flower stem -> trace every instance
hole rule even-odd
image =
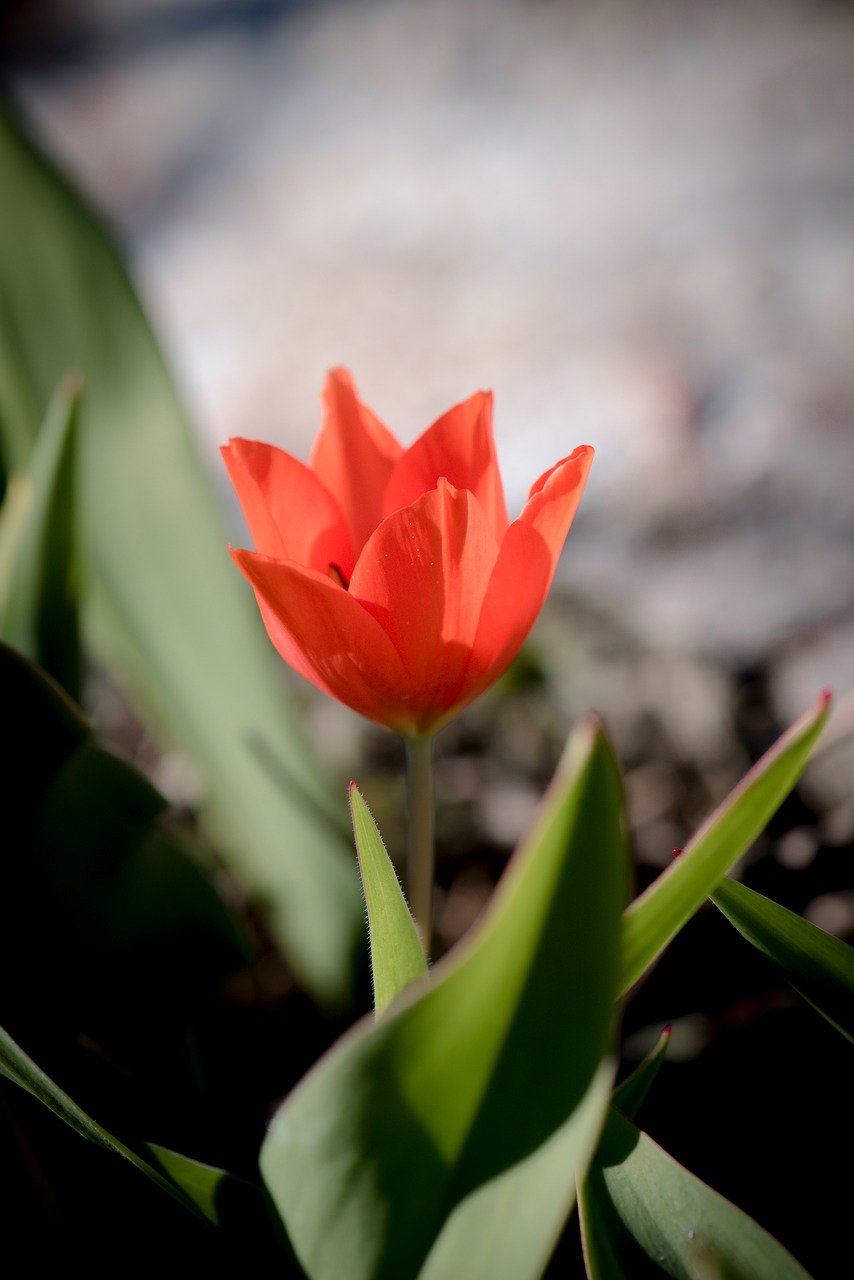
[[[432,734],[406,738],[408,831],[408,855],[407,872],[409,905],[420,932],[425,951],[429,954],[431,936],[432,904],[435,856],[434,847],[434,809],[432,755]]]

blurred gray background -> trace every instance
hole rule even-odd
[[[642,763],[664,733],[707,779],[709,795],[742,765],[744,734],[734,735],[740,689],[761,682],[764,713],[789,722],[829,685],[841,701],[825,750],[807,778],[827,819],[820,838],[843,843],[854,835],[852,708],[854,642],[854,8],[844,3],[532,0],[361,0],[274,4],[273,0],[60,0],[4,7],[0,37],[5,76],[42,137],[106,214],[125,245],[163,346],[193,412],[212,480],[230,503],[215,450],[231,434],[270,439],[305,457],[320,420],[319,393],[327,367],[348,364],[366,402],[406,441],[479,386],[496,391],[496,432],[513,515],[539,473],[582,441],[597,447],[593,474],[559,574],[563,595],[545,616],[541,638],[561,715],[595,704],[612,722],[626,756]],[[656,774],[634,788],[628,781],[641,853],[665,848],[674,831],[643,827],[669,811]],[[793,866],[810,858],[810,839],[788,851]]]

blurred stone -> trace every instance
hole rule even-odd
[[[800,826],[789,830],[774,843],[774,855],[783,866],[790,870],[800,870],[810,865],[814,859],[818,849],[818,836],[814,827]]]
[[[823,842],[831,847],[843,847],[849,844],[854,844],[854,798],[850,798],[835,806],[824,818],[821,825],[821,833]]]
[[[436,919],[436,931],[440,938],[443,949],[447,949],[467,933],[484,908],[494,888],[492,880],[486,875],[481,867],[463,868],[454,878],[447,893],[437,906]]]
[[[650,822],[671,810],[678,794],[679,784],[673,768],[664,762],[655,762],[639,766],[627,773],[624,779],[628,811],[633,827]]]
[[[509,777],[503,777],[496,780],[487,787],[479,797],[477,810],[479,827],[489,839],[502,847],[513,848],[529,829],[537,806],[541,798],[539,791],[534,787]]]
[[[827,736],[839,737],[838,726],[846,736],[854,731],[854,707],[848,703],[848,695],[854,693],[854,619],[843,614],[846,600],[852,598],[844,578],[836,584],[839,592],[839,611],[836,617],[819,630],[809,630],[800,641],[792,640],[772,665],[772,686],[776,708],[783,720],[791,720],[808,708],[824,689],[829,689],[834,696]],[[849,549],[849,559],[854,565],[854,555]]]
[[[132,255],[145,299],[198,420],[205,459],[226,495],[215,446],[230,434],[267,437],[305,457],[317,427],[322,373],[337,361],[351,365],[365,399],[406,441],[478,385],[495,387],[497,436],[514,514],[537,476],[582,440],[595,444],[598,455],[558,583],[618,617],[629,638],[667,654],[699,653],[732,667],[764,661],[796,636],[815,638],[813,667],[841,694],[854,689],[850,659],[822,648],[819,631],[850,625],[854,598],[854,373],[849,351],[854,307],[854,131],[854,10],[840,5],[715,4],[530,5],[508,0],[253,5],[89,0],[76,6],[32,5],[41,20],[7,22],[6,68],[16,92],[46,137],[113,220]],[[801,702],[783,691],[795,678],[779,676],[780,702]]]
[[[837,937],[846,938],[854,934],[854,890],[820,895],[811,901],[806,907],[805,916],[812,923]]]

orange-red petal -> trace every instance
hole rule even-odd
[[[326,574],[335,565],[345,580],[349,579],[355,559],[347,527],[337,503],[319,479],[308,467],[280,449],[263,443],[236,438],[220,450],[242,507],[257,552],[274,558],[291,560]]]
[[[368,718],[406,735],[417,728],[408,705],[411,699],[411,680],[391,640],[373,616],[349,593],[324,575],[286,561],[277,561],[246,551],[231,549],[232,557],[253,587],[270,639],[284,660],[316,686]]]
[[[569,457],[561,460],[539,478],[531,487],[528,501],[519,518],[540,533],[547,545],[551,561],[549,585],[582,496],[593,460],[594,450],[592,446],[584,445],[576,448]]]
[[[351,580],[350,593],[376,619],[391,640],[411,679],[411,703],[418,729],[428,729],[455,704],[468,666],[483,601],[499,549],[489,524],[474,495],[440,480],[437,488],[421,496],[413,505],[397,511],[380,524],[359,558]]]
[[[392,468],[402,452],[402,446],[374,414],[359,401],[349,373],[343,369],[335,369],[326,378],[323,395],[326,410],[323,423],[312,450],[309,465],[337,501],[347,523],[356,557],[382,517],[382,499]]]
[[[592,460],[593,449],[583,446],[539,478],[519,519],[509,526],[492,430],[492,395],[481,392],[446,413],[405,452],[379,419],[359,401],[348,372],[340,369],[329,374],[324,391],[326,413],[308,468],[274,446],[233,439],[222,452],[256,544],[256,552],[232,551],[233,558],[253,586],[270,637],[284,660],[318,687],[374,721],[407,735],[434,730],[454,717],[505,670],[522,645],[545,599]]]
[[[471,701],[500,676],[519,651],[541,609],[550,586],[561,550],[580,501],[593,457],[593,448],[582,446],[547,472],[532,486],[531,495],[520,517],[510,526],[502,543],[484,600],[473,649],[471,666],[466,681],[465,702]]]
[[[469,490],[476,497],[497,541],[501,540],[508,526],[507,510],[495,446],[492,423],[492,392],[478,392],[440,417],[398,460],[390,476],[383,500],[383,515],[411,505],[423,494],[436,488],[440,478],[444,478],[456,488]]]

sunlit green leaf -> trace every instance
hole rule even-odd
[[[828,696],[822,695],[810,711],[795,723],[759,761],[694,836],[681,854],[625,912],[620,989],[624,993],[643,973],[703,903],[730,867],[748,850],[798,780],[824,724],[828,709]]]
[[[79,645],[77,607],[74,460],[77,415],[81,386],[79,379],[65,378],[54,395],[25,472],[12,474],[0,518],[0,638],[35,660],[74,697],[79,686]]]
[[[482,921],[462,946],[404,992],[381,1020],[361,1022],[313,1069],[276,1114],[262,1150],[261,1173],[311,1280],[345,1275],[351,1280],[403,1280],[420,1274],[424,1280],[529,1280],[540,1275],[574,1200],[574,1179],[587,1163],[607,1104],[620,916],[628,869],[619,774],[599,727],[586,724],[575,734],[531,833],[514,857]]]
[[[415,924],[410,914],[380,834],[357,787],[351,782],[350,803],[360,870],[368,913],[375,1010],[377,1016],[381,1015],[393,998],[415,979],[426,972],[427,964]]]
[[[787,909],[733,880],[724,879],[711,896],[715,903],[747,940],[780,968],[791,983],[825,1018],[850,1040],[854,1041],[854,949]]]
[[[120,678],[152,722],[196,761],[204,773],[203,816],[232,868],[266,913],[268,926],[306,986],[323,999],[342,999],[351,984],[353,956],[363,934],[357,879],[347,846],[343,807],[334,804],[304,743],[284,693],[281,665],[261,628],[251,592],[233,567],[210,491],[210,481],[197,460],[182,407],[117,254],[89,210],[0,111],[0,401],[0,461],[4,475],[25,470],[48,402],[58,379],[69,369],[81,370],[87,382],[78,422],[78,481],[84,636]]]
[[[789,1253],[753,1220],[681,1166],[612,1107],[594,1160],[580,1188],[579,1203],[586,1264],[590,1280],[640,1280],[664,1275],[683,1280],[810,1280],[805,1271]]]

